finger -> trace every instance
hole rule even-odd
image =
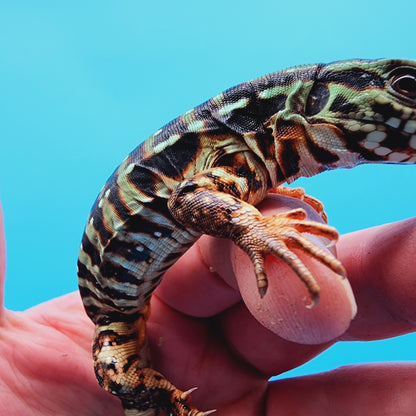
[[[310,360],[328,347],[333,343],[326,343],[315,345],[300,344],[288,341],[278,336],[259,323],[248,310],[242,302],[232,308],[224,312],[221,316],[221,332],[224,340],[230,350],[235,352],[235,354],[243,362],[247,363],[250,368],[255,368],[264,375],[266,379],[277,374],[283,373],[299,366]]]
[[[1,331],[0,354],[0,365],[2,369],[0,384],[1,414],[14,415],[42,415],[46,416],[72,414],[82,416],[102,414],[122,415],[121,402],[102,389],[97,383],[92,364],[91,343],[94,328],[86,315],[78,292],[75,292],[44,303],[21,313],[5,311],[5,323]]]
[[[327,267],[312,259],[303,252],[296,252],[315,278],[320,287],[320,301],[318,306],[312,309],[306,307],[311,304],[308,291],[300,280],[287,265],[275,258],[270,256],[266,259],[266,268],[269,278],[269,288],[266,296],[261,300],[257,294],[256,285],[250,261],[239,248],[233,247],[231,255],[232,262],[239,287],[245,303],[252,314],[260,323],[274,333],[287,340],[299,343],[316,344],[324,343],[341,335],[348,327],[356,311],[354,299],[347,279],[341,279]],[[310,220],[323,221],[309,205],[298,200],[274,195],[265,201],[260,207],[264,215],[270,215],[280,209],[299,207],[305,208]],[[325,250],[325,243],[318,238],[306,234],[304,235]]]
[[[265,391],[268,380],[252,367],[247,367],[245,363],[228,348],[224,344],[220,329],[213,320],[202,320],[193,318],[177,312],[154,296],[152,300],[152,311],[148,323],[148,330],[152,360],[156,369],[161,372],[180,389],[187,390],[196,386],[199,388],[192,394],[192,403],[199,408],[204,409],[221,408],[224,404],[237,402],[251,391]]]
[[[215,238],[207,236],[203,236],[167,271],[161,283],[155,292],[157,296],[174,309],[188,315],[199,317],[210,317],[222,312],[240,301],[241,297],[235,279],[230,260],[232,242],[228,240]]]
[[[349,234],[342,237],[337,247],[340,258],[347,270],[359,306],[357,315],[343,339],[352,339],[369,340],[395,336],[415,330],[416,318],[416,270],[415,266],[416,238],[416,217],[399,223],[388,224]]]
[[[224,337],[231,348],[246,362],[268,376],[282,373],[298,366],[313,358],[331,345],[331,340],[346,330],[355,312],[355,304],[347,280],[341,281],[323,266],[314,262],[308,263],[303,253],[298,253],[312,270],[321,288],[321,300],[319,305],[312,310],[305,308],[309,301],[308,293],[297,277],[284,265],[279,265],[277,260],[269,259],[269,293],[262,301],[268,301],[266,307],[256,300],[254,284],[250,265],[240,251],[232,255],[237,273],[237,279],[246,278],[245,282],[240,282],[242,292],[250,311],[240,303],[222,314],[221,320]],[[285,200],[285,206],[279,205],[274,198],[269,200],[270,206],[262,206],[264,215],[269,208],[274,212],[278,209],[293,209],[300,201]],[[312,220],[319,220],[309,209],[305,206]]]
[[[416,402],[413,398],[416,385],[416,363],[393,364],[376,364],[344,367],[330,372],[309,376],[272,382],[269,388],[265,414],[274,416],[285,415],[299,415],[322,416],[345,415],[391,416],[416,414]]]

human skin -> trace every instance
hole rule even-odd
[[[347,269],[348,279],[342,280],[325,267],[298,254],[312,269],[321,288],[320,304],[313,308],[306,289],[295,275],[279,260],[267,258],[269,286],[266,296],[260,301],[250,261],[246,255],[229,241],[204,236],[170,269],[152,299],[152,312],[148,325],[151,353],[155,368],[183,390],[198,386],[192,397],[192,403],[203,410],[217,408],[217,416],[344,415],[416,415],[416,365],[412,363],[371,364],[350,366],[321,374],[269,382],[270,377],[296,367],[317,355],[335,342],[342,340],[372,340],[397,336],[414,330],[416,318],[416,269],[413,262],[416,249],[416,218],[388,224],[342,236],[337,245],[337,255]],[[94,328],[84,312],[79,294],[72,293],[22,312],[13,312],[3,308],[0,313],[0,415],[32,416],[121,416],[123,412],[118,399],[103,391],[96,382],[91,359],[91,342]],[[260,206],[264,215],[301,206],[306,209],[311,219],[319,220],[319,216],[300,201],[274,194]],[[4,283],[5,241],[0,236],[0,278]]]

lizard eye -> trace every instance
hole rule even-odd
[[[391,86],[393,90],[402,95],[410,99],[416,99],[416,76],[412,74],[406,73],[404,74],[400,74],[393,77],[391,81]]]

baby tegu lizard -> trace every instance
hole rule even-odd
[[[230,239],[248,254],[253,264],[260,298],[266,295],[268,282],[264,264],[266,255],[276,256],[288,264],[305,284],[314,303],[319,299],[319,288],[310,271],[292,251],[296,247],[342,276],[346,275],[343,266],[336,258],[307,239],[304,232],[324,237],[333,243],[337,238],[337,231],[328,225],[307,220],[305,210],[298,209],[264,218],[255,207],[270,192],[292,195],[304,200],[322,214],[322,204],[299,189],[293,191],[281,185],[302,176],[308,177],[329,169],[351,167],[364,163],[416,163],[416,62],[385,59],[371,61],[357,60],[302,66],[270,74],[227,90],[169,123],[136,148],[121,164],[105,185],[93,206],[82,241],[78,265],[79,285],[86,311],[96,326],[93,350],[95,373],[101,386],[121,399],[126,416],[151,416],[163,411],[174,416],[203,416],[211,412],[201,412],[190,404],[190,390],[184,392],[178,389],[161,374],[151,368],[147,346],[146,324],[151,296],[167,269],[203,234]]]

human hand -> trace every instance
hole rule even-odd
[[[270,377],[295,367],[312,358],[340,339],[378,339],[413,331],[416,313],[415,290],[416,272],[412,264],[416,243],[416,218],[343,236],[337,246],[338,256],[345,265],[358,305],[358,313],[350,326],[355,310],[355,304],[347,280],[341,281],[322,265],[312,264],[314,273],[321,287],[321,302],[314,310],[306,308],[309,302],[306,290],[285,264],[272,258],[268,260],[269,288],[264,300],[259,300],[254,276],[248,257],[228,241],[203,237],[169,271],[152,300],[152,313],[148,325],[154,367],[183,390],[196,386],[200,387],[193,395],[192,404],[205,410],[217,407],[219,416],[286,415],[380,414],[387,415],[415,414],[416,401],[412,399],[416,380],[414,364],[386,364],[349,367],[327,373],[295,379],[267,382]],[[0,317],[0,361],[2,370],[0,378],[0,414],[25,416],[68,415],[88,416],[105,414],[119,416],[123,414],[119,401],[101,389],[95,380],[91,356],[92,324],[85,315],[78,293],[73,293],[20,313],[2,310]],[[309,208],[298,201],[274,195],[261,206],[265,214],[301,205],[310,212]],[[0,254],[0,262],[4,264],[4,255]],[[5,246],[0,242],[0,253]],[[233,268],[238,272],[235,279]]]

